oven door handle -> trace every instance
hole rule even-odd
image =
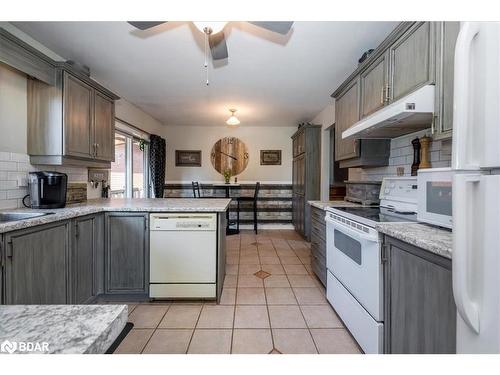
[[[372,234],[373,235],[368,234],[364,234],[354,230],[349,227],[338,222],[330,219],[327,216],[326,221],[329,223],[333,224],[334,228],[339,230],[352,237],[360,239],[371,242],[379,242],[379,240],[378,233]]]

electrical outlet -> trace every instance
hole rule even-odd
[[[397,167],[397,176],[403,176],[404,174],[404,167]]]
[[[27,187],[28,185],[28,178],[26,177],[18,177],[17,179],[17,183],[18,187]]]

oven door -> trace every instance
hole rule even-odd
[[[381,242],[379,233],[374,229],[329,212],[326,219],[329,230],[328,241],[327,267],[330,271],[367,311],[377,321],[383,321],[383,276],[381,260]]]

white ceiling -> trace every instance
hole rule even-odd
[[[61,56],[88,65],[94,78],[110,89],[167,125],[194,125],[221,126],[229,115],[229,108],[237,108],[242,125],[265,126],[294,126],[303,121],[309,121],[330,102],[330,94],[357,67],[357,60],[365,50],[376,47],[397,24],[393,22],[296,22],[287,36],[278,35],[245,22],[231,22],[224,28],[230,58],[226,62],[215,67],[210,63],[210,86],[205,86],[203,35],[189,22],[170,22],[147,31],[138,31],[125,22],[14,22],[16,26]]]

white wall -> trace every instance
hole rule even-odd
[[[231,129],[225,126],[217,127],[208,127],[194,126],[190,127],[178,126],[165,126],[162,135],[167,140],[167,163],[166,178],[167,182],[187,182],[195,180],[205,182],[222,181],[223,177],[212,167],[210,157],[212,147],[218,139],[228,136],[233,136],[239,138],[247,145],[249,153],[249,162],[247,168],[238,177],[239,182],[255,182],[253,181],[291,183],[292,173],[292,144],[291,137],[296,130],[297,126],[287,127],[254,127],[242,124],[237,129]],[[175,167],[175,150],[202,150],[202,167]],[[282,150],[282,166],[260,166],[260,150],[267,149]]]
[[[121,99],[115,102],[115,117],[139,128],[144,131],[152,134],[161,135],[164,130],[164,125],[159,121],[154,118],[150,115],[140,109],[136,106],[129,102],[124,99]]]
[[[335,122],[335,105],[333,101],[332,103],[326,106],[311,122],[314,124],[322,125],[321,140],[321,186],[320,199],[324,201],[329,201],[330,159],[330,136],[328,128]]]

